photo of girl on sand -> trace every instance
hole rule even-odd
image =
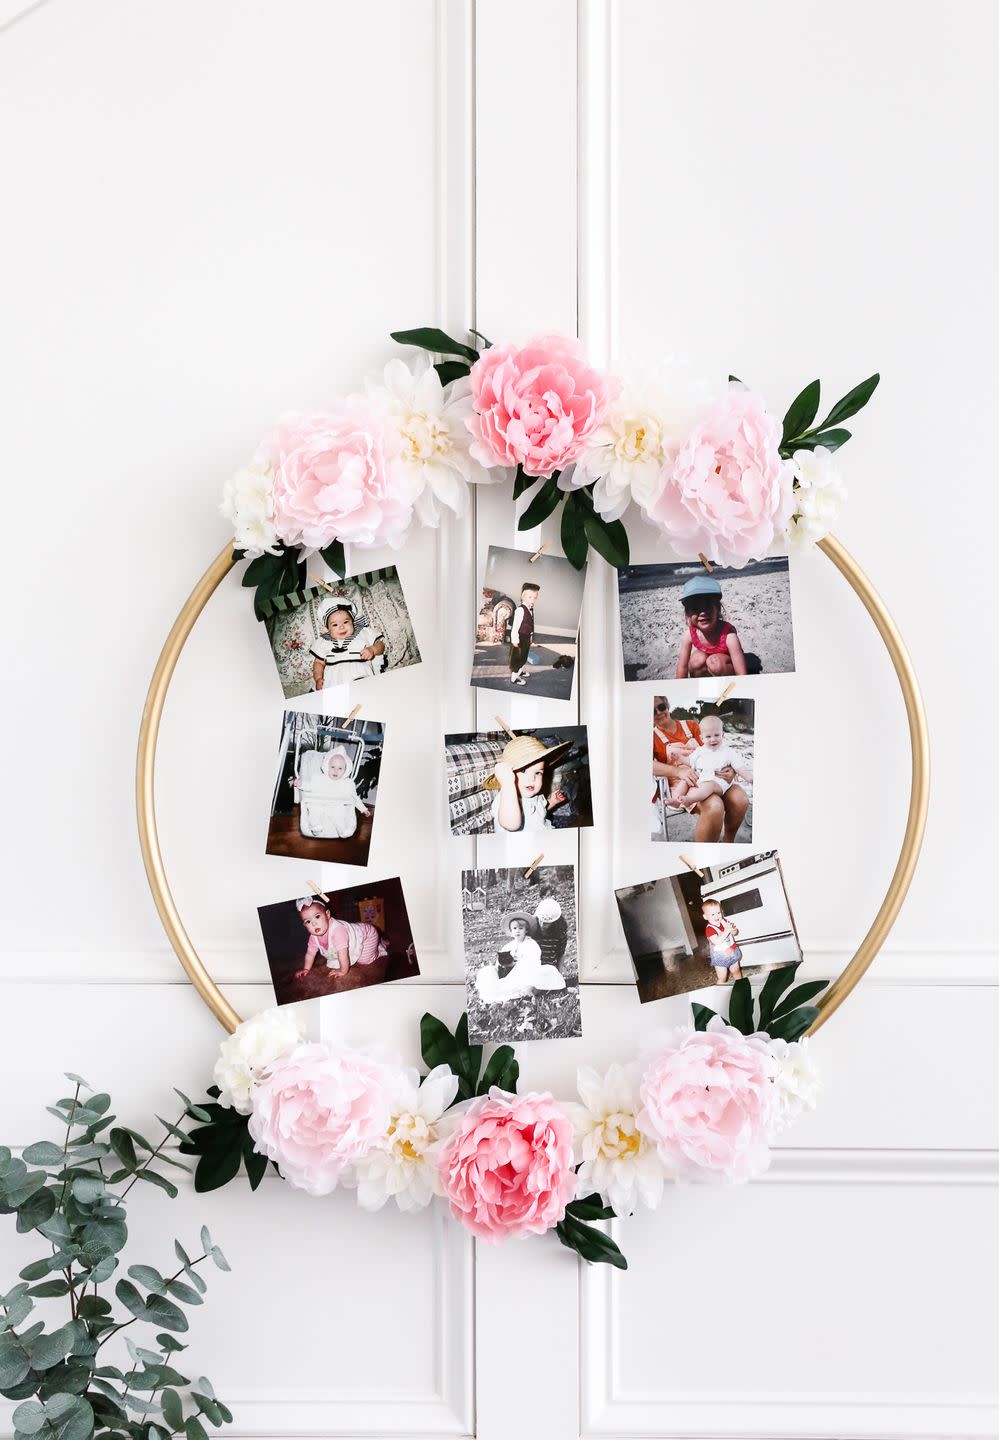
[[[574,866],[540,866],[526,879],[523,868],[465,870],[462,875],[462,910],[466,971],[466,1000],[470,1038],[476,1042],[563,1038],[581,1035],[576,944],[576,903]]]
[[[421,658],[396,567],[391,566],[275,598],[260,606],[285,698],[322,691],[419,663]]]
[[[268,854],[285,855],[343,864],[367,865],[371,841],[386,727],[380,722],[357,717],[348,724],[344,718],[303,711],[288,711],[283,716],[278,772],[272,798],[266,849]]]
[[[321,894],[313,894],[257,908],[277,1005],[288,1004],[419,975],[419,968],[400,879],[396,878]]]
[[[714,566],[709,574],[700,561],[628,566],[617,571],[625,680],[706,679],[787,672],[795,670],[788,558],[782,555],[751,562],[739,569]]]
[[[526,833],[542,836],[545,831],[593,825],[586,727],[566,726],[514,734],[504,731],[463,733],[444,737],[450,829],[453,836]]]

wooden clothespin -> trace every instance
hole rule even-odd
[[[536,561],[542,556],[547,549],[549,544],[546,540],[530,558],[529,563],[533,564]]]
[[[736,687],[734,682],[730,682],[723,690],[715,702],[719,706],[725,701]]]
[[[714,567],[703,552],[701,552],[698,557],[705,569],[710,573],[712,572]]]
[[[357,704],[353,708],[344,721],[344,728],[350,725],[360,712],[361,708],[361,704]]]
[[[524,880],[529,879],[544,857],[544,852],[542,852],[537,855],[528,868],[524,873]]]
[[[511,740],[516,738],[516,734],[502,717],[497,714],[494,717],[497,723],[508,736]]]
[[[311,577],[308,583],[313,586],[318,586],[324,589],[331,594],[335,593],[332,586],[324,579],[319,577]]]
[[[704,872],[698,867],[685,855],[681,854],[679,857],[682,862],[694,873],[700,878],[704,879]]]
[[[311,891],[315,895],[325,904],[326,902],[326,894],[322,888],[318,886],[314,880],[310,878],[308,881]]]

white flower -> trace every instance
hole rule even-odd
[[[777,1072],[774,1078],[774,1118],[772,1133],[776,1134],[785,1129],[804,1111],[815,1109],[821,1089],[820,1073],[810,1050],[810,1042],[806,1036],[793,1043],[775,1038],[768,1038],[769,1047],[777,1063]]]
[[[470,456],[472,437],[466,422],[473,414],[469,380],[461,377],[445,386],[428,359],[416,359],[412,368],[398,358],[385,365],[382,385],[367,384],[369,397],[384,416],[387,424],[398,437],[402,463],[414,472],[416,513],[423,524],[434,527],[439,524],[441,504],[460,516],[467,507],[468,496],[467,483],[492,479]]]
[[[365,1210],[378,1210],[392,1197],[401,1210],[408,1211],[426,1206],[434,1195],[440,1193],[435,1149],[441,1137],[438,1123],[457,1093],[458,1079],[447,1066],[441,1065],[430,1071],[421,1084],[416,1070],[402,1070],[398,1074],[388,1129],[383,1142],[373,1148],[356,1165],[347,1183],[356,1184],[358,1202]]]
[[[268,552],[274,554],[278,553],[278,537],[274,522],[272,489],[273,475],[269,465],[255,460],[251,465],[238,471],[226,481],[220,511],[233,525],[234,543],[252,557]]]
[[[789,527],[789,539],[806,546],[822,539],[832,527],[847,496],[847,491],[831,451],[818,445],[813,451],[799,450],[793,453],[793,463],[797,482],[794,491],[795,511]]]
[[[582,1103],[566,1106],[573,1119],[575,1158],[578,1164],[579,1194],[599,1193],[603,1202],[620,1215],[631,1214],[640,1203],[654,1210],[663,1196],[665,1172],[655,1145],[637,1129],[636,1116],[641,1104],[639,1093],[641,1070],[637,1064],[626,1066],[613,1063],[602,1077],[590,1066],[579,1069],[576,1082]]]
[[[674,458],[715,394],[705,382],[692,379],[683,366],[668,362],[653,375],[637,383],[623,384],[616,398],[611,401],[603,423],[594,431],[590,445],[573,469],[560,479],[560,489],[578,488],[596,482],[593,495],[595,509],[607,520],[619,519],[633,499],[644,512],[654,503],[665,483]]]
[[[245,1021],[222,1043],[214,1071],[214,1083],[220,1089],[219,1103],[243,1114],[251,1114],[253,1086],[273,1061],[299,1044],[303,1038],[300,1028],[293,1018],[276,1008],[270,1008]]]

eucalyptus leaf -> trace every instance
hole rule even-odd
[[[179,1431],[183,1426],[184,1421],[183,1406],[179,1396],[173,1388],[165,1388],[160,1396],[161,1408],[164,1419],[172,1432]]]
[[[62,1147],[48,1141],[43,1141],[27,1146],[22,1152],[22,1157],[28,1164],[49,1167],[63,1164],[65,1157],[65,1153]]]
[[[217,1245],[213,1245],[209,1253],[212,1260],[215,1265],[219,1270],[227,1272],[231,1270],[230,1266],[225,1255]]]
[[[147,1167],[137,1171],[135,1178],[164,1190],[172,1198],[176,1198],[179,1192],[176,1185],[165,1177]]]
[[[36,1228],[51,1218],[56,1208],[56,1196],[52,1190],[41,1189],[36,1191],[17,1207],[17,1219],[16,1228],[22,1234]]]

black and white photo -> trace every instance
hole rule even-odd
[[[533,559],[529,552],[490,545],[482,586],[471,681],[472,686],[550,698],[570,700],[578,645],[578,632],[586,568],[577,571],[566,559],[545,554]]]
[[[391,566],[312,587],[289,596],[278,596],[264,604],[265,626],[285,698],[289,698],[342,685],[420,663],[421,656],[396,566]]]
[[[700,866],[703,878],[692,870],[619,889],[615,892],[627,945],[635,968],[639,999],[644,1003],[762,973],[801,961],[802,953],[776,850],[728,863]]]
[[[462,871],[462,913],[466,978],[466,1001],[470,1038],[476,1042],[566,1038],[581,1035],[578,971],[575,868],[570,865],[541,865],[526,878],[525,867]]]
[[[504,731],[462,733],[444,737],[450,832],[455,836],[516,833],[542,835],[547,830],[585,827],[593,824],[587,735],[585,726],[559,726],[511,734]]]
[[[715,566],[709,571],[699,561],[625,566],[618,571],[619,606],[625,680],[684,680],[791,672],[795,667],[788,557],[774,556],[735,568]]]
[[[755,701],[731,696],[722,701],[693,700],[678,704],[665,695],[655,695],[652,702],[652,840],[674,843],[707,842],[752,843],[755,728]]]
[[[283,719],[277,780],[273,791],[266,849],[268,854],[293,856],[305,859],[364,866],[368,861],[377,800],[385,731],[382,722],[358,717],[353,720],[311,712],[288,710]]]

